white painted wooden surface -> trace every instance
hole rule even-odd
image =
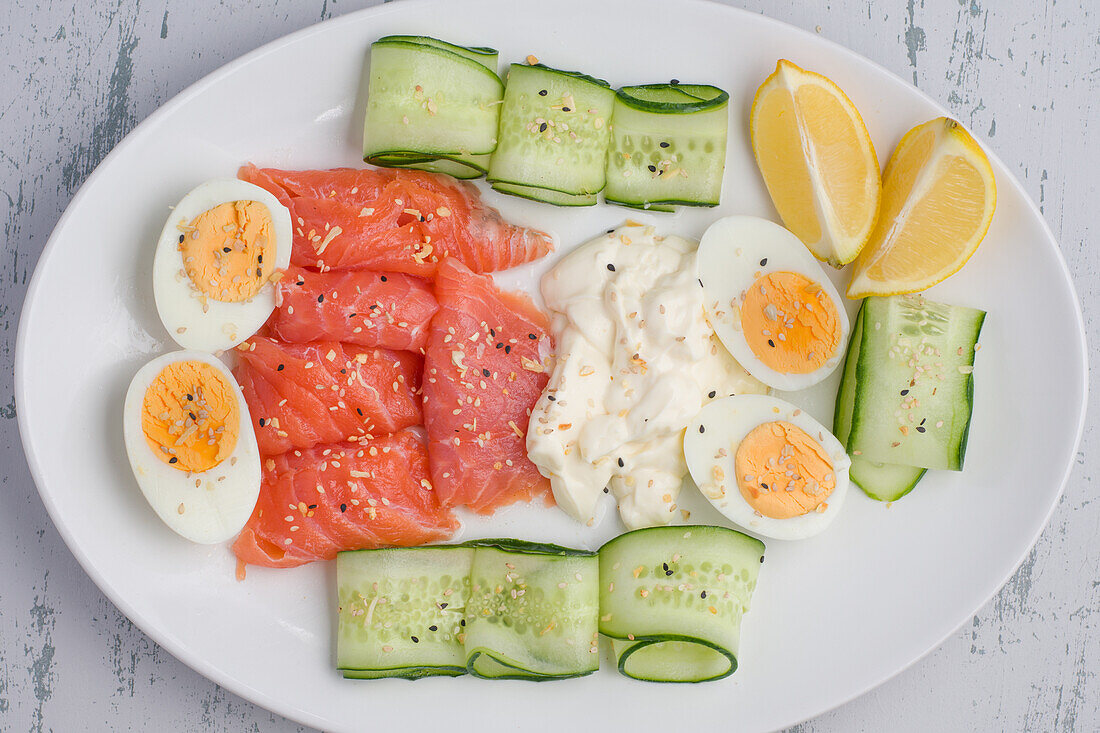
[[[26,470],[16,427],[12,375],[15,332],[28,277],[55,222],[81,182],[127,131],[181,89],[246,51],[314,22],[370,5],[372,0],[5,0],[0,24],[0,216],[4,232],[0,261],[0,731],[80,730],[285,731],[302,729],[217,687],[175,660],[130,624],[85,576],[53,528]],[[1090,0],[731,0],[735,4],[813,30],[879,62],[941,101],[988,142],[1021,179],[1060,239],[1081,296],[1091,344],[1100,344],[1100,260],[1088,235],[1098,235],[1100,144],[1090,135],[1100,135],[1100,4]],[[1100,554],[1100,509],[1091,486],[1100,452],[1100,433],[1089,425],[1069,488],[1037,546],[1005,588],[942,646],[903,674],[855,701],[798,727],[800,731],[1100,730]],[[1100,397],[1100,385],[1094,380],[1091,408]]]

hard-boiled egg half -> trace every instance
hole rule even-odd
[[[139,370],[129,386],[124,405],[124,439],[131,466],[139,487],[158,516],[174,531],[195,543],[210,544],[225,541],[237,534],[247,521],[257,501],[261,478],[260,456],[247,405],[237,383],[226,366],[212,355],[196,351],[178,351],[154,359]]]
[[[174,208],[160,236],[154,260],[154,298],[161,319],[172,338],[182,347],[212,352],[232,348],[256,332],[275,308],[275,290],[271,279],[288,266],[292,247],[292,225],[289,211],[273,195],[258,186],[236,179],[210,180],[191,191]]]
[[[739,526],[762,536],[785,540],[806,538],[820,532],[839,514],[848,489],[850,460],[840,442],[822,425],[793,404],[765,395],[739,395],[714,401],[702,409],[685,433],[684,450],[689,472],[703,494],[724,515]]]
[[[708,320],[725,347],[752,375],[772,388],[796,392],[826,379],[843,360],[849,332],[849,321],[838,291],[802,242],[793,233],[774,223],[757,217],[733,216],[718,220],[706,230],[698,248],[698,272],[703,288]]]

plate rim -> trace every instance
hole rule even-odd
[[[444,0],[386,0],[380,4],[324,20],[278,37],[228,62],[195,81],[164,102],[122,138],[83,181],[54,226],[38,258],[21,307],[14,354],[14,392],[17,406],[25,403],[27,366],[28,314],[42,285],[44,266],[55,253],[64,228],[108,164],[127,147],[155,128],[160,120],[225,77],[282,48],[337,26],[364,22],[394,12],[413,12],[423,6],[443,5]],[[58,520],[58,511],[50,491],[43,489],[41,466],[29,438],[26,412],[17,409],[16,419],[22,448],[34,484],[53,525],[84,572],[127,619],[179,661],[207,679],[269,711],[299,723],[323,729],[330,722],[308,710],[286,703],[247,683],[198,655],[193,655],[172,633],[148,621],[99,571],[68,526]],[[1039,224],[1042,232],[1052,246],[1066,289],[1073,303],[1076,331],[1081,351],[1081,404],[1077,419],[1075,439],[1058,486],[1041,523],[1004,576],[984,595],[983,601],[922,652],[882,678],[800,720],[791,720],[786,725],[795,725],[838,708],[889,681],[936,650],[1003,588],[1034,548],[1058,506],[1068,484],[1083,436],[1089,396],[1089,354],[1081,301],[1060,244],[1038,206],[1023,185],[984,138],[970,131],[996,166],[1006,173],[1010,185],[1024,201],[1026,210]],[[718,0],[676,0],[679,5],[705,6],[708,12],[725,13],[821,44],[830,51],[899,83],[945,117],[954,115],[929,94],[875,61],[833,40],[767,15],[724,4]],[[455,0],[449,0],[448,9],[456,8]],[[510,0],[490,0],[501,5]]]

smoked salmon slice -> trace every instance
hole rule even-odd
[[[334,558],[339,551],[390,546],[413,546],[448,538],[458,525],[451,511],[442,506],[430,483],[427,452],[420,431],[416,429],[354,443],[319,446],[265,458],[260,496],[252,515],[233,546],[236,556],[245,564],[284,568]]]
[[[430,286],[422,279],[400,273],[385,273],[369,271],[353,271],[320,273],[291,266],[277,285],[276,308],[267,324],[271,335],[285,342],[300,343],[318,340],[327,340],[397,350],[420,351],[425,344],[431,319],[438,307]]]
[[[271,192],[290,209],[295,229],[292,263],[324,270],[373,269],[431,277],[444,257],[455,257],[476,273],[510,268],[540,258],[553,249],[552,239],[546,233],[508,223],[496,210],[483,202],[476,186],[440,174],[398,169],[349,169],[289,171],[244,165],[237,176]]]
[[[261,454],[274,455],[293,449],[309,448],[316,444],[358,440],[365,436],[388,434],[422,422],[419,394],[422,360],[418,354],[323,341],[304,344],[287,344],[266,337],[256,336],[238,346],[239,363],[235,373],[249,407]]]
[[[440,309],[433,319],[426,349],[423,391],[425,424],[428,432],[432,481],[444,506],[465,506],[485,515],[505,505],[542,496],[550,502],[550,484],[527,458],[525,437],[531,410],[549,379],[546,370],[551,346],[547,318],[526,295],[498,291],[490,276],[475,274],[457,260],[449,258],[440,265],[435,284]]]

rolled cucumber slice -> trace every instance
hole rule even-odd
[[[986,313],[977,309],[931,302],[918,295],[866,298],[863,307],[863,330],[858,361],[848,451],[868,461],[934,469],[962,470],[973,404],[973,366],[977,343]]]
[[[465,641],[467,669],[477,677],[500,679],[552,680],[586,675],[598,670],[598,559],[594,553],[510,540],[477,541],[471,573],[471,592],[466,611]]]
[[[720,202],[727,141],[728,115],[728,94],[719,88],[703,85],[652,84],[648,85],[624,87],[617,91],[614,105],[612,142],[607,160],[607,184],[604,194],[608,202],[653,210],[666,210],[673,205],[714,206]]]
[[[440,163],[442,170],[470,177],[472,171],[484,171],[487,156],[495,149],[503,85],[495,71],[495,53],[488,49],[469,49],[424,37],[386,37],[372,44],[366,113],[364,123],[364,159],[372,164],[422,168],[439,159],[455,164]]]
[[[870,498],[880,501],[896,501],[910,492],[924,475],[926,470],[921,468],[890,464],[877,463],[867,460],[861,455],[851,456],[849,476]],[[834,434],[842,444],[847,445],[857,389],[856,373],[861,351],[861,342],[863,335],[863,311],[861,306],[849,343],[842,379],[837,398],[834,416]]]
[[[430,676],[458,676],[466,673],[466,653],[461,641],[474,549],[460,546],[418,547],[341,552],[337,557],[338,618],[337,643],[337,666],[345,677],[359,679],[390,677],[417,679]]]
[[[741,622],[750,605],[764,551],[763,543],[739,532],[720,527],[690,525],[647,528],[626,533],[606,543],[599,551],[600,584],[600,632],[612,639],[619,670],[627,676],[643,680],[665,682],[698,682],[722,678],[736,671]]]
[[[604,189],[605,167],[614,94],[607,82],[576,72],[563,71],[541,65],[511,64],[500,113],[499,142],[491,160],[488,175],[489,182],[525,187],[522,191],[539,188],[576,196],[590,197]]]

